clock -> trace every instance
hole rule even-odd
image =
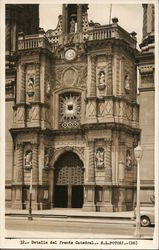
[[[73,60],[76,56],[76,53],[74,49],[68,49],[65,53],[65,59],[69,61]]]

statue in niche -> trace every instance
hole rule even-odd
[[[129,74],[126,74],[125,77],[125,89],[128,93],[130,90],[130,79]]]
[[[100,71],[99,74],[99,85],[98,86],[99,90],[104,90],[106,85],[105,80],[105,72],[104,71]]]
[[[44,158],[44,168],[47,168],[45,169],[49,168],[49,159],[50,161],[49,151],[46,147],[45,149]]]
[[[126,167],[130,169],[132,166],[132,159],[130,150],[127,150],[126,153]]]
[[[102,148],[98,148],[100,149],[97,149],[96,156],[96,166],[99,167],[104,167],[104,150]]]
[[[25,157],[25,168],[27,169],[31,169],[32,167],[32,151],[30,150],[26,152]]]
[[[70,22],[70,33],[75,33],[75,22],[73,18],[72,18]]]
[[[34,80],[31,76],[28,81],[28,92],[27,92],[29,96],[32,96],[34,93]]]

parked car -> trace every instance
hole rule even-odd
[[[140,220],[141,226],[146,227],[150,226],[150,225],[155,223],[154,212],[154,206],[149,206],[151,207],[140,207]],[[136,217],[136,208],[135,210],[135,219]]]

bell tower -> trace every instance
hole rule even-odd
[[[81,32],[82,28],[82,15],[86,13],[88,8],[88,4],[63,4],[63,33],[66,34],[72,33]]]

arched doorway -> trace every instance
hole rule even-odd
[[[62,154],[55,164],[54,181],[54,207],[75,208],[81,208],[83,204],[83,193],[84,175],[83,164],[81,160],[79,159],[78,155],[72,152],[67,152]]]

